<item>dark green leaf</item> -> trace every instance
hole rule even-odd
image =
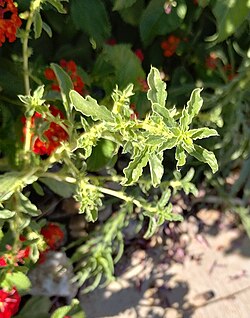
[[[137,0],[115,0],[113,8],[114,12],[116,9],[117,11],[120,10],[125,9],[132,6]]]
[[[142,15],[144,7],[144,0],[136,0],[136,2],[131,6],[125,9],[120,10],[119,13],[125,22],[134,26],[138,26],[138,25],[140,21],[140,16]]]
[[[217,1],[212,10],[214,15],[216,19],[217,29],[217,33],[211,37],[211,40],[216,40],[216,42],[222,42],[236,31],[239,26],[244,22],[249,15],[250,11],[250,2],[247,0],[241,0],[233,1],[225,0]]]
[[[53,63],[52,62],[51,67],[55,73],[59,84],[61,94],[64,105],[68,118],[71,112],[70,105],[69,93],[73,88],[73,84],[69,75],[64,71],[62,67],[57,64]]]
[[[56,194],[64,198],[71,198],[75,191],[75,185],[73,184],[62,181],[60,181],[50,178],[40,178],[39,181],[41,181],[43,183],[51,190]]]
[[[141,18],[140,25],[140,32],[142,40],[146,45],[150,44],[153,39],[158,35],[164,35],[170,33],[179,27],[185,17],[187,8],[185,1],[181,0],[177,1],[177,6],[172,8],[171,14],[167,15],[164,10],[164,5],[166,1],[164,0],[151,0],[149,4],[145,10]]]
[[[71,15],[74,23],[77,28],[85,32],[92,38],[100,45],[107,39],[111,36],[111,29],[109,20],[107,12],[103,1],[99,0],[80,0],[82,1],[76,0],[71,0]]]
[[[35,216],[37,216],[41,214],[41,211],[37,209],[36,205],[35,205],[24,195],[20,192],[18,193],[20,201],[19,202],[20,206],[19,204],[18,210],[23,213],[27,214],[34,217]]]
[[[75,109],[80,112],[84,115],[89,117],[89,116],[95,121],[100,120],[109,121],[107,122],[113,121],[113,118],[111,112],[104,106],[102,106],[98,105],[97,101],[90,96],[85,97],[84,99],[79,93],[75,91],[71,91],[70,94],[70,99]]]

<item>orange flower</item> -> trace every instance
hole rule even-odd
[[[180,38],[177,37],[173,35],[170,35],[167,39],[161,42],[161,47],[163,50],[163,55],[167,57],[170,57],[175,54],[176,51],[180,42]]]
[[[12,0],[0,0],[0,48],[7,38],[9,42],[14,42],[16,39],[16,33],[17,29],[21,26],[22,22],[18,15],[18,11]]]
[[[64,233],[60,227],[57,224],[53,223],[48,223],[48,224],[44,226],[41,230],[41,233],[44,237],[45,241],[50,249],[52,250],[56,250],[63,242],[64,238]]]
[[[77,72],[77,68],[76,64],[73,60],[67,61],[63,59],[59,61],[59,63],[62,68],[69,74],[73,83],[74,88],[79,94],[83,95],[84,82]],[[60,91],[60,88],[54,72],[51,68],[46,68],[44,72],[45,78],[48,80],[54,81],[53,82],[51,86],[52,90],[56,91]]]

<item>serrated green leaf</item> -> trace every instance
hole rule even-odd
[[[20,202],[19,200],[19,204],[18,210],[23,213],[27,214],[33,217],[38,216],[41,214],[41,211],[37,209],[36,205],[33,204],[25,195],[20,192],[18,194]]]
[[[144,150],[140,152],[132,159],[127,167],[123,170],[125,177],[123,184],[127,186],[131,185],[138,181],[143,172],[143,168],[147,165],[149,158],[149,153],[147,148],[144,149]]]
[[[235,32],[246,19],[250,12],[250,2],[247,0],[240,0],[234,1],[224,0],[216,1],[216,2],[212,10],[216,20],[217,29],[217,33],[211,37],[211,40],[215,39],[217,43],[223,41]]]
[[[166,1],[164,0],[151,0],[147,7],[142,15],[140,22],[140,33],[142,41],[147,45],[151,43],[156,36],[161,35],[169,34],[180,26],[186,14],[187,8],[185,1],[181,0],[178,0],[176,7],[172,7],[171,14],[167,15],[164,10],[164,5]]]
[[[109,18],[103,1],[99,0],[80,0],[82,1],[76,0],[71,0],[71,14],[73,22],[77,28],[87,33],[99,45],[103,44],[104,41],[110,37],[111,33],[111,28]]]
[[[194,157],[200,161],[208,164],[211,168],[214,174],[218,169],[218,165],[217,160],[213,152],[207,150],[200,146],[194,144],[192,147],[188,147],[187,145],[183,143],[183,147],[190,155]]]
[[[174,148],[177,144],[178,142],[178,138],[176,137],[172,137],[164,141],[160,147],[159,146],[159,151],[163,151],[165,150]]]
[[[113,8],[114,11],[117,11],[131,7],[137,0],[115,0]]]
[[[43,183],[51,190],[56,194],[64,198],[71,198],[75,191],[75,184],[68,183],[63,181],[59,181],[51,178],[43,178],[45,177],[38,179]]]
[[[71,91],[70,94],[70,99],[75,109],[80,112],[84,115],[88,117],[90,117],[95,121],[99,120],[104,121],[112,122],[113,118],[111,112],[104,106],[98,105],[97,101],[93,98],[91,96],[83,97],[77,92],[75,91]]]
[[[6,274],[4,280],[1,284],[2,287],[11,288],[12,288],[15,286],[18,291],[18,292],[22,293],[26,292],[30,289],[31,285],[31,283],[28,277],[23,273],[19,271],[20,272],[8,273]]]
[[[150,73],[149,73],[147,78],[147,82],[149,86],[149,91],[148,89],[147,96],[149,100],[150,100],[152,104],[157,103],[161,106],[164,107],[166,102],[167,97],[166,84],[161,78],[159,70],[154,67],[151,67]]]
[[[160,183],[164,172],[164,168],[162,163],[163,159],[163,152],[161,152],[156,154],[157,153],[150,154],[149,158],[149,162],[151,178],[152,183],[153,187],[157,187]]]
[[[13,217],[16,213],[15,211],[11,211],[7,209],[2,209],[4,210],[0,210],[0,219],[8,219]]]
[[[164,106],[164,107],[157,103],[153,103],[152,106],[152,111],[156,113],[163,117],[164,121],[165,122],[167,126],[174,127],[177,125],[175,120],[174,119],[171,115],[170,111]]]
[[[144,239],[148,239],[153,236],[157,228],[157,223],[154,217],[149,217],[149,222],[147,230],[143,237]]]
[[[212,129],[204,127],[205,128],[193,129],[188,131],[188,136],[194,140],[199,139],[201,139],[213,136],[217,136],[219,135],[217,131],[214,129]]]
[[[42,19],[39,11],[37,10],[35,10],[34,15],[34,27],[35,39],[39,38],[41,34],[42,30]]]
[[[27,172],[27,171],[22,172],[18,172],[12,171],[14,172],[8,172],[0,176],[0,202],[2,202],[10,198],[15,191],[21,191],[26,185],[31,184],[38,179],[38,177],[32,174],[35,173],[35,170],[31,171]]]
[[[64,9],[64,8],[61,2],[64,1],[64,2],[68,2],[68,0],[45,0],[48,2],[55,8],[56,8],[56,9],[59,13],[64,14],[68,12]]]
[[[186,161],[186,155],[184,150],[182,146],[180,145],[179,145],[176,147],[175,158],[177,161],[177,167],[181,167],[181,166],[185,165]]]
[[[69,93],[73,88],[73,84],[69,75],[65,72],[63,68],[57,64],[53,63],[51,63],[51,67],[53,70],[57,78],[59,85],[62,98],[65,109],[68,117],[70,117],[71,110],[71,106],[69,97]]]
[[[189,101],[187,103],[186,111],[189,116],[187,119],[187,124],[186,122],[187,127],[191,123],[193,119],[199,112],[201,108],[203,103],[203,99],[201,98],[200,94],[202,90],[201,88],[197,88],[192,91]]]

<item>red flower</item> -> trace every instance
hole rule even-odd
[[[149,88],[148,84],[146,80],[141,78],[138,78],[138,82],[141,88],[142,93],[143,92],[147,92]]]
[[[51,122],[49,128],[44,133],[44,137],[46,138],[46,142],[41,140],[33,134],[32,138],[34,141],[32,146],[32,150],[35,154],[42,155],[49,155],[53,152],[60,146],[61,142],[66,140],[68,139],[68,135],[66,131],[59,125],[53,122]],[[58,118],[64,119],[64,116],[62,112],[54,106],[51,106],[50,109],[51,114],[55,117],[60,117]],[[36,128],[37,121],[42,119],[42,115],[41,114],[36,112],[33,116],[32,119],[32,128]],[[23,131],[24,135],[26,133],[26,129],[24,126]],[[25,118],[22,120],[24,125],[26,121],[26,119]],[[46,120],[47,119],[43,119],[45,122]]]
[[[223,68],[229,81],[230,81],[235,77],[238,75],[235,73],[234,72],[231,64],[225,64]]]
[[[144,61],[144,55],[141,49],[136,49],[135,52],[136,55],[142,63],[143,59]]]
[[[167,57],[170,57],[175,54],[176,51],[180,42],[180,38],[177,37],[173,35],[170,35],[167,39],[161,42],[161,47],[163,50],[163,55]]]
[[[133,111],[134,112],[130,115],[130,119],[134,120],[138,118],[139,118],[139,114],[136,110],[136,106],[133,102],[130,106],[130,107]]]
[[[4,42],[5,42],[6,38],[10,41],[8,42],[14,42],[16,39],[16,33],[17,29],[21,26],[22,22],[18,15],[18,11],[12,0],[0,0],[0,48]]]
[[[51,250],[55,250],[63,243],[64,237],[64,233],[60,227],[57,224],[53,223],[48,223],[48,224],[44,226],[41,230],[41,233],[44,237],[45,241]]]
[[[7,263],[4,256],[1,256],[0,259],[0,267],[4,267],[7,266]]]
[[[3,289],[0,290],[0,318],[10,318],[17,313],[21,299],[20,295],[19,294],[16,289],[17,288],[14,288],[10,291],[9,292]]]
[[[213,52],[206,58],[205,63],[205,64],[208,69],[215,70],[217,67],[218,63],[218,59],[215,53]]]
[[[107,44],[111,46],[113,46],[117,44],[117,41],[113,38],[111,38],[107,40],[106,43]]]
[[[74,89],[75,90],[82,95],[83,95],[84,82],[83,82],[82,78],[78,75],[77,71],[77,67],[75,62],[71,60],[69,61],[62,59],[59,63],[62,68],[69,74],[73,83]],[[51,68],[46,68],[44,72],[45,78],[54,82],[51,85],[52,90],[56,91],[60,91],[60,88],[54,72]]]

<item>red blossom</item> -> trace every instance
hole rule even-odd
[[[67,61],[63,59],[59,61],[59,63],[62,68],[69,74],[73,83],[74,88],[79,94],[83,95],[84,83],[82,79],[78,74],[77,72],[77,68],[76,64],[73,60]],[[60,88],[54,72],[51,68],[46,68],[44,72],[44,75],[47,80],[54,81],[51,85],[51,89],[55,91],[60,91]]]
[[[0,259],[0,267],[4,267],[7,266],[7,263],[4,256],[1,256]]]
[[[180,42],[180,38],[177,37],[173,35],[169,35],[167,39],[161,42],[161,47],[163,50],[163,55],[167,57],[170,57],[175,54],[176,51]]]
[[[46,142],[41,140],[36,136],[32,135],[32,140],[34,140],[32,147],[32,151],[36,154],[41,155],[49,155],[55,151],[60,145],[62,141],[64,141],[68,139],[68,135],[66,131],[59,125],[53,122],[51,122],[49,128],[44,133],[44,137],[46,138]],[[58,118],[64,119],[64,116],[62,112],[54,106],[50,106],[50,110],[51,114],[55,117],[60,117]],[[32,119],[32,128],[35,128],[37,120],[42,118],[41,114],[36,112],[33,116]],[[26,130],[25,126],[24,125],[23,132],[25,136]],[[22,120],[25,125],[26,120],[25,118]],[[46,119],[42,120],[46,121]]]
[[[51,250],[55,250],[63,243],[64,237],[64,233],[60,227],[57,224],[53,223],[48,223],[48,224],[44,226],[41,230],[41,233],[44,237],[45,241]]]
[[[117,44],[117,43],[116,39],[112,38],[111,38],[107,40],[106,43],[107,44],[111,46],[113,46]]]
[[[12,0],[1,0],[0,3],[0,48],[7,38],[9,42],[14,42],[16,39],[16,34],[17,30],[21,25],[22,24],[21,20],[18,15],[18,11],[16,6],[15,5]]]
[[[206,58],[205,63],[205,64],[208,69],[215,70],[217,67],[218,63],[218,59],[215,53],[213,52],[211,52],[209,56]]]
[[[19,294],[16,289],[17,288],[14,288],[10,291],[6,291],[5,289],[1,289],[0,292],[0,318],[10,318],[17,313],[20,304],[21,298]]]
[[[147,92],[149,88],[148,84],[146,80],[141,78],[138,78],[138,82],[141,88],[142,93],[143,92]]]
[[[132,111],[134,112],[130,115],[130,119],[133,120],[138,119],[139,118],[139,114],[136,110],[136,106],[133,102],[130,106],[130,109],[134,110]]]
[[[135,51],[135,55],[138,57],[141,62],[144,60],[144,55],[141,49],[136,49]]]

